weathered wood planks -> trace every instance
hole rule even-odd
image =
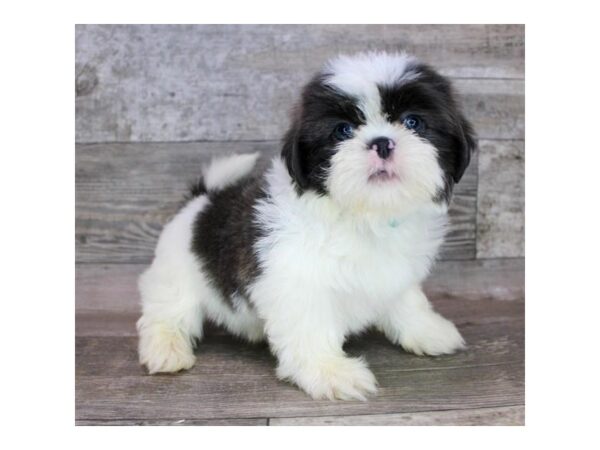
[[[507,426],[524,425],[525,415],[525,406],[509,406],[494,408],[482,408],[462,410],[416,412],[405,414],[381,414],[349,416],[304,417],[274,418],[270,420],[270,426],[404,426]]]
[[[76,272],[77,326],[76,351],[76,417],[79,425],[265,425],[268,417],[273,425],[522,425],[524,396],[524,284],[522,259],[447,261],[439,262],[425,288],[438,311],[455,322],[468,343],[468,349],[455,355],[435,358],[411,356],[388,342],[382,335],[372,332],[352,338],[346,347],[348,354],[365,356],[381,385],[379,395],[366,402],[314,402],[292,386],[278,381],[274,375],[275,361],[264,344],[251,345],[232,337],[218,328],[208,326],[205,338],[196,351],[198,363],[191,371],[172,375],[148,376],[137,361],[137,341],[134,324],[139,316],[135,281],[145,264],[78,264]]]
[[[406,50],[433,64],[445,74],[455,78],[458,90],[464,94],[467,112],[473,117],[479,135],[484,138],[522,138],[524,58],[524,25],[253,25],[147,26],[81,25],[76,28],[76,141],[81,142],[102,142],[279,139],[287,125],[287,113],[296,99],[300,88],[327,59],[341,52],[351,53],[367,50]]]
[[[381,385],[380,394],[366,402],[314,402],[288,384],[280,382],[274,376],[275,361],[264,344],[251,345],[232,337],[219,328],[208,326],[205,338],[197,350],[198,363],[192,370],[174,375],[148,376],[137,362],[137,341],[134,324],[138,317],[136,278],[146,265],[140,264],[78,264],[76,272],[77,326],[76,351],[76,416],[78,425],[159,425],[163,424],[224,425],[264,425],[267,418],[274,424],[454,424],[458,425],[507,424],[522,424],[524,343],[523,259],[500,260],[444,261],[439,263],[425,287],[437,310],[455,322],[467,340],[468,350],[455,355],[438,358],[419,357],[408,354],[390,343],[380,334],[372,332],[351,339],[345,348],[349,354],[365,356]]]
[[[77,426],[264,426],[268,425],[268,418],[247,418],[245,419],[181,419],[177,420],[161,419],[153,419],[149,420],[139,419],[133,419],[81,420],[75,422]]]
[[[424,284],[426,293],[431,297],[436,299],[495,300],[503,301],[524,300],[525,296],[525,260],[520,258],[512,259],[482,259],[471,261],[438,261],[434,266],[433,271]]]
[[[76,416],[78,420],[105,420],[130,419],[143,420],[166,419],[172,420],[191,419],[243,418],[268,417],[284,417],[381,414],[523,405],[523,302],[455,301],[451,307],[439,307],[447,316],[455,321],[469,344],[469,350],[455,355],[436,358],[419,357],[405,353],[378,334],[370,334],[352,340],[345,348],[350,355],[365,355],[381,386],[379,395],[366,402],[339,402],[313,401],[295,388],[277,380],[274,374],[275,361],[265,345],[250,345],[223,334],[208,335],[197,350],[198,363],[190,371],[172,375],[148,376],[137,362],[136,337],[78,337],[76,349]]]
[[[524,241],[525,233],[525,158],[524,141],[505,141],[492,144],[486,142],[482,143],[480,151],[477,208],[477,257],[482,258],[513,257],[525,257],[525,245]]]
[[[278,152],[279,146],[278,141],[254,142],[145,143],[141,144],[84,144],[76,146],[76,262],[116,263],[150,262],[159,233],[166,222],[177,210],[189,183],[197,178],[202,166],[214,156],[233,153],[259,151],[268,156]],[[451,224],[441,255],[442,259],[471,259],[475,257],[477,177],[477,155],[456,189],[450,212]]]

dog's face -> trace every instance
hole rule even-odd
[[[286,136],[282,153],[288,169],[300,192],[311,190],[330,197],[343,208],[359,211],[382,211],[399,213],[432,204],[448,203],[453,185],[460,180],[469,163],[475,144],[472,128],[459,109],[448,81],[429,67],[406,55],[363,54],[355,57],[340,57],[334,60],[306,86],[291,127]]]

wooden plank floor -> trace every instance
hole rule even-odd
[[[79,425],[451,425],[522,425],[524,421],[524,265],[522,258],[468,261],[446,261],[439,263],[426,288],[437,310],[455,322],[468,343],[468,350],[455,355],[432,358],[411,355],[392,345],[381,334],[370,332],[352,339],[345,348],[350,355],[364,355],[380,384],[379,393],[365,402],[315,401],[291,385],[277,380],[274,374],[275,361],[266,345],[251,345],[231,337],[218,328],[209,328],[207,335],[197,350],[197,364],[189,371],[171,375],[148,376],[137,363],[135,327],[138,312],[135,280],[145,266],[137,264],[78,264],[76,269],[76,420]]]

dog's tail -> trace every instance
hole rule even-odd
[[[234,184],[251,173],[255,166],[260,153],[256,152],[247,154],[235,154],[213,159],[208,165],[203,168],[201,177],[196,181],[190,185],[189,192],[186,198],[191,199],[212,192],[216,192]]]

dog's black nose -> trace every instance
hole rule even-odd
[[[390,139],[386,137],[380,137],[373,140],[369,145],[369,149],[375,150],[379,156],[379,157],[383,159],[387,159],[392,152],[395,147],[395,143]]]

